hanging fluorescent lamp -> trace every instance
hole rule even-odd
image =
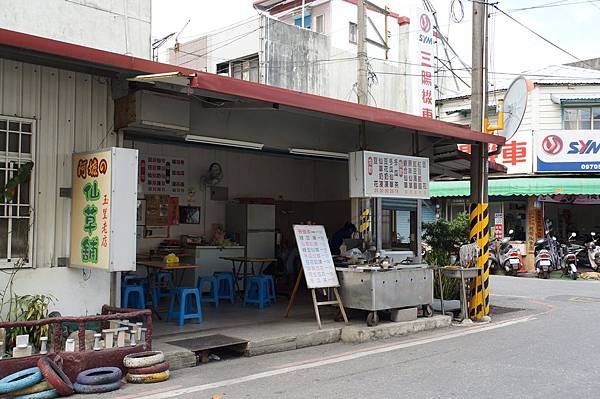
[[[235,140],[204,136],[194,135],[186,135],[185,138],[186,141],[199,143],[231,147],[243,148],[245,149],[262,150],[265,144],[259,143],[251,142]]]
[[[289,150],[289,154],[300,155],[329,158],[344,159],[349,159],[349,155],[347,153],[343,153],[326,151],[307,149],[291,148]]]

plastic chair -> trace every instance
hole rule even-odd
[[[244,300],[244,306],[251,304],[258,304],[260,310],[264,309],[265,305],[271,304],[269,297],[269,280],[260,276],[251,276],[247,278],[246,282]]]
[[[145,291],[143,285],[130,285],[123,288],[122,303],[122,308],[131,308],[144,309],[146,305],[145,304]]]
[[[155,276],[155,280],[153,290],[152,292],[153,294],[154,307],[156,308],[161,299],[170,297],[170,293],[169,289],[165,289],[165,286],[169,288],[173,286],[173,276],[172,272],[168,271],[159,271]]]
[[[271,303],[275,303],[276,301],[276,294],[275,281],[273,276],[271,275],[260,275],[256,277],[258,277],[267,280],[268,284],[268,289],[267,296],[268,298]]]
[[[201,302],[210,302],[214,303],[216,308],[219,304],[218,279],[214,276],[205,276],[203,277],[199,277],[197,281],[197,288],[200,293],[200,298]],[[207,296],[203,293],[203,289],[206,284],[210,284],[210,290]]]
[[[200,297],[200,291],[196,288],[172,288],[169,293],[170,298],[169,309],[167,315],[167,321],[169,321],[176,316],[180,327],[184,325],[185,320],[190,319],[198,319],[199,323],[203,321]],[[179,301],[177,312],[175,309],[175,304],[177,300]],[[196,309],[195,311],[193,310],[194,304]]]
[[[218,295],[218,299],[229,299],[233,305],[235,301],[234,276],[232,272],[216,272],[212,275],[217,279]]]

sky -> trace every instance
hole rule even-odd
[[[600,57],[600,46],[597,39],[600,35],[600,0],[494,0],[497,6],[525,25],[559,46],[581,59]],[[181,30],[188,20],[192,20],[179,36],[180,42],[257,15],[252,6],[253,0],[152,0],[152,35],[154,39]],[[557,49],[491,8],[490,29],[490,71],[497,72],[517,73],[552,65],[576,61],[576,59]],[[436,9],[440,29],[463,60],[470,65],[471,54],[471,0],[430,0]],[[420,0],[373,0],[378,5],[388,5],[390,9],[402,15],[403,11],[416,4],[421,4]],[[463,3],[464,15],[461,22],[453,22],[450,18],[450,6],[453,1],[459,18],[459,3]],[[526,10],[517,9],[537,6],[543,7]],[[162,51],[173,44],[172,40],[163,47]]]

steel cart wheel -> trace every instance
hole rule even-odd
[[[377,326],[379,322],[379,319],[377,311],[372,311],[374,312],[369,312],[367,316],[366,322],[368,327]]]
[[[434,312],[433,308],[431,304],[427,304],[422,306],[423,316],[428,318],[432,317]]]

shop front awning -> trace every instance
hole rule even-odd
[[[510,196],[521,195],[526,196],[560,194],[585,195],[600,195],[600,178],[543,177],[538,178],[534,177],[528,177],[526,178],[516,178],[494,179],[489,179],[489,196]],[[432,181],[430,184],[430,193],[431,197],[464,197],[469,196],[470,190],[470,182],[467,180],[459,181]]]

